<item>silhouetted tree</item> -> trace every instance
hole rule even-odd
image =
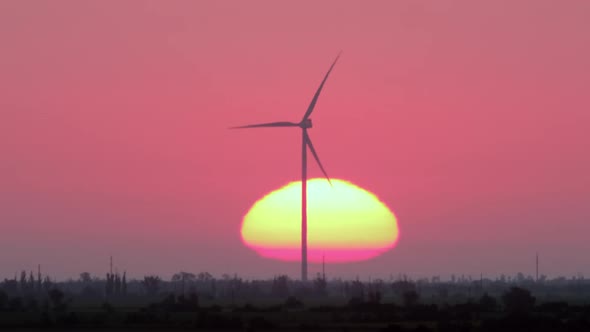
[[[20,297],[15,297],[13,298],[12,298],[8,301],[7,306],[8,311],[17,312],[25,311],[24,310],[24,308],[22,300]]]
[[[281,275],[275,278],[274,278],[271,290],[271,294],[274,296],[281,297],[285,297],[289,295],[288,280],[288,276],[284,275]]]
[[[284,306],[288,309],[299,309],[304,307],[303,303],[293,296],[289,296],[286,300]]]
[[[29,292],[34,292],[36,283],[35,284],[35,279],[33,273],[33,271],[30,271],[27,288]]]
[[[160,286],[161,279],[157,276],[145,276],[143,281],[142,282],[142,286],[143,284],[145,290],[148,295],[152,296],[157,294],[159,290]]]
[[[380,304],[382,296],[380,291],[376,290],[372,290],[368,292],[368,302],[374,304]]]
[[[379,279],[375,279],[372,283],[369,284],[368,297],[368,302],[374,304],[380,304],[381,302],[382,296],[382,292],[384,287],[384,283],[383,280]]]
[[[32,297],[30,297],[26,299],[26,301],[25,310],[28,312],[38,312],[39,310],[39,305],[36,298]]]
[[[110,273],[108,273],[106,274],[105,293],[108,297],[109,296],[113,293],[114,289],[114,275]]]
[[[502,295],[502,301],[505,307],[506,311],[511,312],[515,312],[522,313],[531,311],[533,309],[536,299],[531,295],[530,291],[519,287],[511,287],[509,291],[508,291]]]
[[[127,293],[127,287],[126,272],[124,272],[123,275],[122,279],[121,292],[124,295],[128,294]]]
[[[80,293],[81,296],[88,298],[96,298],[103,293],[98,294],[100,293],[91,285],[93,284],[86,284],[82,289]]]
[[[66,304],[64,300],[65,296],[65,294],[60,290],[56,288],[54,288],[48,292],[49,299],[50,299],[53,310],[57,312],[64,312],[66,308]]]
[[[365,288],[362,282],[361,282],[357,279],[352,282],[348,290],[350,298],[355,298],[362,302],[364,302],[365,298]]]
[[[411,291],[407,291],[403,293],[403,299],[404,305],[408,308],[413,307],[418,303],[419,299],[419,295],[416,291],[412,290]]]
[[[118,273],[117,273],[114,278],[114,293],[118,295],[121,293],[121,279]]]
[[[399,298],[403,298],[403,294],[407,292],[414,291],[416,291],[416,284],[410,281],[406,280],[401,280],[393,282],[391,286],[393,291]]]
[[[175,283],[175,284],[180,283],[181,287],[180,286],[181,290],[180,293],[184,295],[185,293],[185,287],[187,282],[193,282],[195,281],[197,277],[192,273],[184,272],[182,271],[173,275],[171,281]],[[202,274],[199,274],[201,280],[205,280],[209,277],[205,274],[201,273]]]
[[[86,272],[82,272],[81,274],[80,272],[80,281],[83,283],[91,283],[92,281],[90,273]]]
[[[447,300],[449,296],[449,290],[448,288],[444,286],[440,286],[439,288],[438,286],[438,295],[441,300],[446,301],[448,301]]]
[[[45,291],[49,291],[53,285],[53,284],[49,276],[46,276],[43,282],[43,288]]]
[[[186,301],[186,305],[187,305],[189,310],[197,310],[199,307],[199,300],[198,296],[195,292],[191,292],[188,296],[187,300]]]
[[[2,311],[5,307],[5,306],[8,301],[8,296],[4,291],[0,290],[0,311]]]
[[[497,300],[493,297],[490,296],[486,293],[484,293],[480,299],[479,301],[480,309],[485,312],[492,312],[496,310],[498,303],[497,305]]]
[[[314,285],[314,292],[318,295],[322,295],[322,296],[327,294],[327,283],[325,279],[318,273],[316,278],[315,278],[313,283]]]
[[[39,267],[37,277],[36,289],[37,293],[41,293],[43,289],[42,286],[42,278],[40,270],[40,265]]]
[[[19,284],[21,293],[27,291],[28,286],[27,283],[27,275],[25,270],[21,271],[20,279]]]
[[[214,278],[213,277],[210,273],[206,272],[200,272],[197,277],[200,282],[207,282]]]
[[[108,302],[104,302],[101,307],[104,312],[108,315],[113,315],[111,314],[115,313],[115,308]]]
[[[9,294],[16,294],[18,291],[18,283],[15,276],[15,279],[5,279],[2,285],[3,286],[2,288]]]

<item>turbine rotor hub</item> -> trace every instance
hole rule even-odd
[[[304,129],[312,128],[312,120],[310,119],[304,119],[306,120],[302,120],[301,124],[300,122],[300,127]]]

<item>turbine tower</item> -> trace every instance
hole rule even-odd
[[[331,182],[321,162],[313,145],[307,130],[312,128],[312,122],[309,117],[313,111],[325,83],[330,73],[338,60],[340,52],[325,75],[310,104],[302,119],[299,123],[289,122],[275,122],[232,127],[230,129],[256,128],[267,127],[298,127],[302,129],[302,168],[301,181],[302,185],[301,226],[301,259],[302,263],[301,278],[302,281],[308,281],[307,276],[308,272],[307,267],[307,147],[310,150],[319,167],[330,184]]]

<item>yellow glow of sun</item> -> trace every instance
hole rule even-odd
[[[313,262],[321,262],[324,256],[327,262],[345,262],[365,260],[375,257],[392,248],[398,240],[399,232],[396,217],[375,195],[347,181],[332,179],[332,186],[324,179],[317,178],[308,181],[307,199],[308,205],[308,261]],[[301,260],[301,181],[296,181],[268,194],[256,202],[244,217],[241,231],[243,242],[263,257],[292,261]]]

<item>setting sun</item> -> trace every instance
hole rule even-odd
[[[308,253],[310,262],[321,262],[324,256],[327,262],[347,262],[365,260],[375,257],[392,248],[398,239],[399,232],[396,218],[386,205],[373,194],[347,181],[332,179],[333,187],[324,179],[317,179],[308,180]],[[296,181],[269,193],[254,204],[244,218],[241,231],[243,242],[263,257],[297,262],[301,257],[300,247],[301,243],[301,181]]]

